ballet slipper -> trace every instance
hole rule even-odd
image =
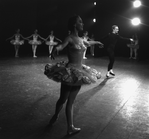
[[[81,130],[81,128],[77,128],[73,126],[72,127],[68,129],[67,134],[67,135],[71,136],[69,135],[73,135],[79,133]]]
[[[114,73],[110,71],[110,74],[114,76],[115,76],[115,73]]]

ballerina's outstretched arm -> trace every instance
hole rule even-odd
[[[44,41],[46,41],[50,38],[50,34],[47,38],[46,37]]]
[[[99,48],[103,48],[104,44],[99,41],[92,41],[94,40],[87,41],[83,40],[83,42],[86,46],[90,47],[92,45],[98,44],[99,46]]]
[[[60,42],[61,42],[63,41],[56,37],[54,38]]]
[[[62,51],[67,45],[68,47],[68,43],[71,42],[71,38],[69,37],[67,37],[62,44],[60,44],[56,47],[53,48],[51,55],[51,60],[54,60],[56,58],[54,57],[56,52],[58,51]]]
[[[30,40],[29,37],[30,39],[33,35],[33,34],[27,37],[23,37],[25,38],[23,39]]]
[[[23,38],[24,40],[28,40],[21,34],[20,33],[21,38]]]
[[[38,36],[39,38],[45,41],[47,40],[39,35]]]
[[[11,39],[17,34],[14,34],[14,35],[6,39],[6,41]]]

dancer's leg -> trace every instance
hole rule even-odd
[[[81,130],[80,128],[75,128],[73,122],[73,105],[76,97],[78,93],[81,88],[81,86],[74,86],[71,88],[71,92],[69,94],[68,100],[66,106],[66,112],[67,122],[68,130],[68,134],[72,134]]]
[[[115,73],[114,75],[112,68],[113,70],[113,66],[115,61],[114,50],[109,49],[108,51],[107,49],[109,59],[108,70],[108,71],[106,75],[108,78],[110,75],[110,74],[115,76]]]
[[[83,54],[83,59],[87,59],[86,55],[87,47],[86,48]]]
[[[94,56],[94,46],[93,44],[90,48],[91,55]]]
[[[36,54],[37,45],[32,45],[33,57],[36,58],[37,57]]]
[[[137,49],[134,49],[134,59],[138,59],[137,58],[138,53],[137,55]]]
[[[53,49],[53,45],[49,45],[49,57],[50,57]]]
[[[134,49],[130,48],[130,57],[129,58],[131,59],[133,55],[133,50]]]
[[[19,45],[15,45],[14,48],[15,46],[15,57],[19,57],[18,53],[19,49]]]
[[[61,84],[60,95],[60,96],[56,104],[55,114],[54,115],[50,121],[50,123],[48,124],[52,125],[57,119],[62,108],[63,108],[63,104],[65,103],[68,98],[71,88],[71,86],[68,86],[64,84]]]

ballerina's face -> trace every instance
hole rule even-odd
[[[50,34],[53,35],[54,33],[54,31],[51,31]]]
[[[82,20],[79,16],[76,21],[76,28],[77,30],[82,31],[83,29],[83,25],[84,25]]]

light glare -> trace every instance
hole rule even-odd
[[[95,17],[93,20],[94,24],[96,21]]]
[[[132,24],[135,26],[139,25],[141,22],[139,18],[135,18],[131,20]]]
[[[136,8],[140,7],[141,5],[141,1],[140,0],[136,0],[133,2],[133,6]]]
[[[96,5],[96,2],[94,2],[94,5]]]

